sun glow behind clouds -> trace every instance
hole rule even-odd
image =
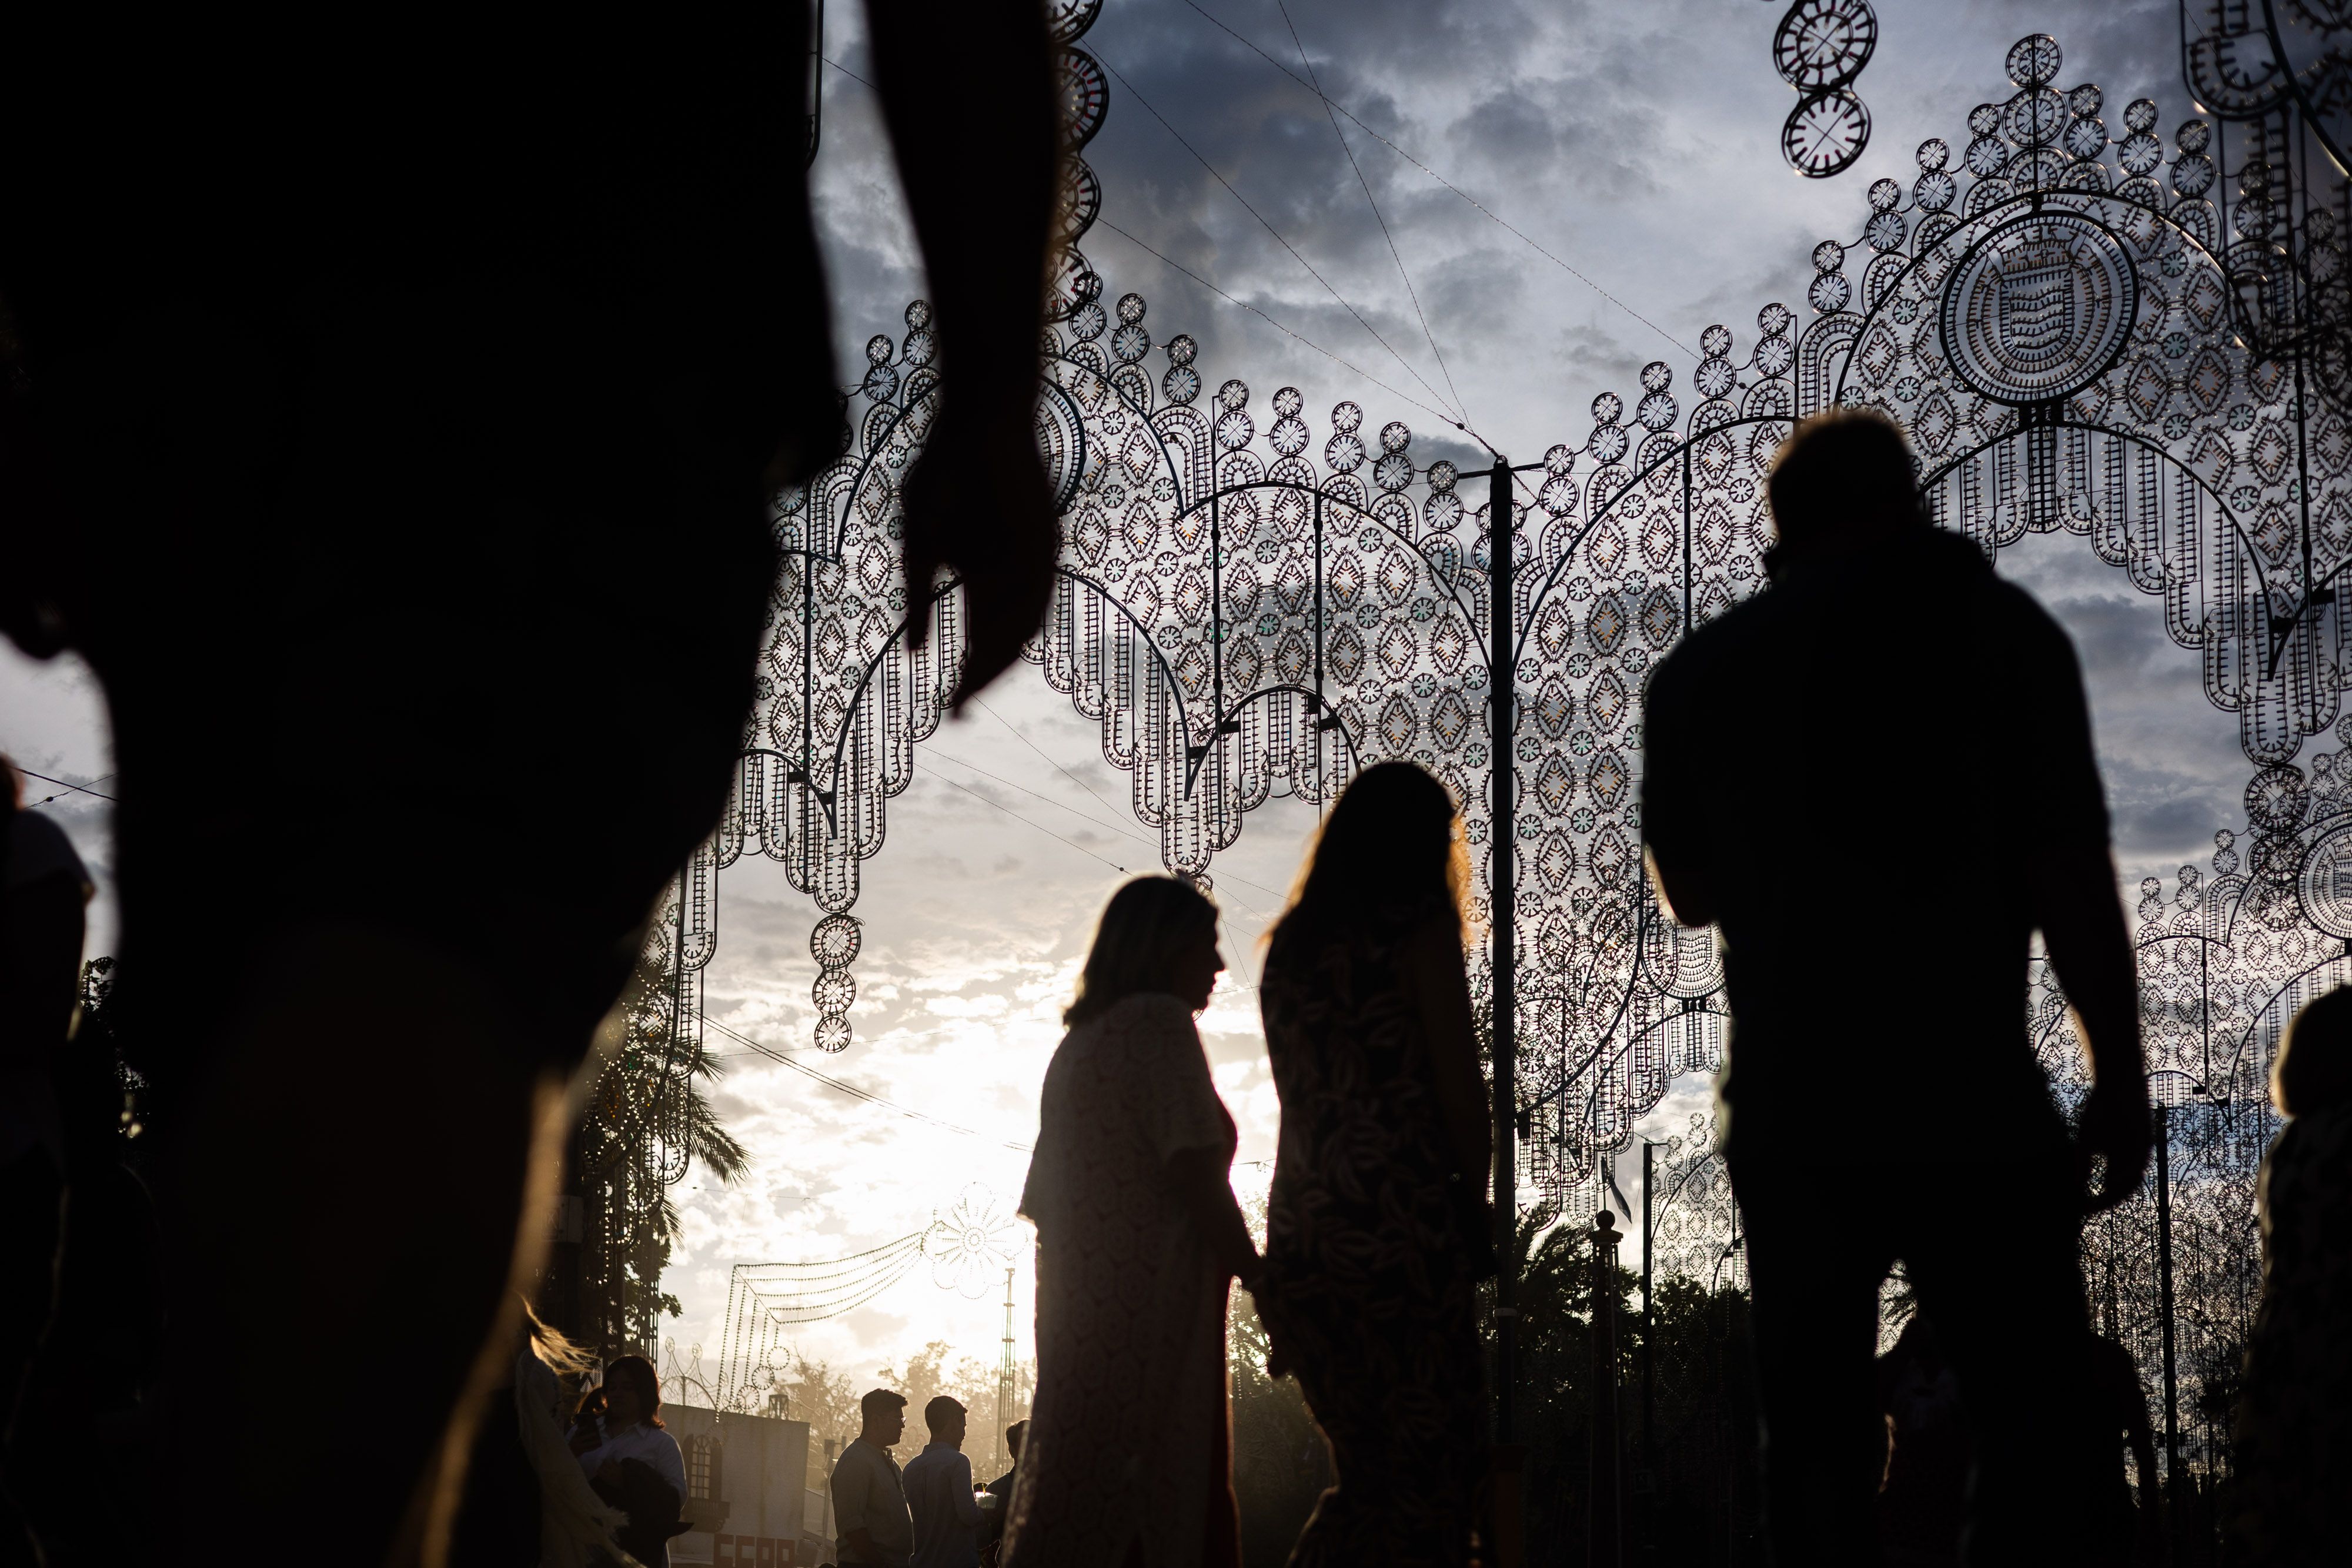
[[[858,1252],[924,1227],[974,1181],[1013,1204],[1024,1179],[1036,1128],[1036,1098],[1099,906],[1129,874],[1158,871],[1156,841],[1129,818],[1114,832],[1108,801],[1124,810],[1129,780],[1102,762],[1095,729],[1025,666],[987,695],[989,709],[944,725],[907,793],[890,802],[890,842],[865,869],[856,915],[866,923],[853,1045],[837,1058],[813,1050],[808,936],[818,912],[785,884],[780,867],[747,859],[720,877],[720,943],[708,977],[710,1017],[824,1072],[976,1135],[963,1135],[834,1091],[711,1032],[727,1068],[713,1102],[755,1157],[744,1183],[724,1189],[690,1174],[678,1196],[686,1233],[667,1279],[686,1314],[663,1325],[682,1348],[699,1341],[715,1374],[730,1267],[740,1262],[817,1260]],[[1236,1191],[1263,1191],[1277,1113],[1256,1019],[1258,939],[1315,820],[1311,810],[1283,801],[1254,814],[1242,843],[1216,865],[1228,971],[1200,1024],[1218,1083],[1241,1131]],[[862,1378],[935,1338],[992,1364],[1003,1329],[1001,1291],[977,1301],[938,1289],[919,1269],[871,1304],[798,1332],[801,1353]],[[1025,1235],[1016,1266],[1015,1354],[1028,1357],[1032,1288]]]

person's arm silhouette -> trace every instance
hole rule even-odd
[[[867,11],[885,111],[925,264],[940,346],[943,377],[938,415],[905,487],[903,559],[910,611],[919,612],[941,566],[962,579],[969,653],[956,691],[957,706],[1011,665],[1045,618],[1059,538],[1058,521],[1037,447],[1035,418],[1058,139],[1047,31],[1038,0],[940,5],[912,0],[868,0]],[[928,622],[917,612],[909,633],[919,646]]]
[[[2036,920],[2063,989],[2077,1016],[2093,1069],[2094,1086],[2082,1109],[2076,1149],[2086,1180],[2094,1155],[2104,1158],[2104,1169],[2088,1206],[2095,1212],[2116,1207],[2137,1189],[2145,1175],[2151,1145],[2147,1080],[2141,1049],[2136,966],[2118,897],[2113,857],[2105,848],[2049,846],[2028,862]]]
[[[2035,788],[2037,840],[2021,858],[2032,918],[2079,1023],[2094,1073],[2094,1088],[2082,1107],[2076,1145],[2078,1164],[2087,1182],[2095,1158],[2104,1162],[2097,1186],[2087,1200],[2091,1213],[2113,1207],[2139,1188],[2152,1146],[2147,1087],[2141,1045],[2135,954],[2122,907],[2082,678],[2072,645],[2052,622],[2042,631],[2045,643],[2030,685],[2028,745],[2044,770]]]

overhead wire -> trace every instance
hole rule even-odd
[[[1017,821],[1124,874],[1136,874],[1131,870],[1019,813],[956,779],[933,770],[932,776]]]
[[[945,752],[935,745],[925,748],[929,756],[954,763],[982,777],[1008,787],[1077,817],[1089,824],[1105,829],[1140,844],[1156,848],[1156,844],[1139,833],[1114,822],[1108,822],[1013,780],[1004,778],[963,758]]]
[[[1119,815],[1119,810],[1054,758],[1038,747],[1033,739],[987,706],[983,700],[976,695],[971,700],[1005,729],[1115,815]]]
[[[967,768],[982,777],[1020,791],[1059,810],[1069,812],[1082,821],[1121,835],[1136,842],[1157,850],[1158,846],[1153,841],[1116,823],[1105,821],[1015,781],[1003,777],[967,760],[944,752],[935,746],[926,747],[928,755],[951,762]],[[1247,879],[1227,873],[1221,873],[1220,886],[1228,882],[1250,887],[1277,899],[1286,896],[1277,890],[1266,887]],[[1250,914],[1262,917],[1262,912],[1243,902],[1243,907]],[[1095,800],[1102,800],[1098,795],[1094,795]],[[1039,826],[1031,822],[1029,825]],[[1235,902],[1242,903],[1238,898]]]
[[[717,1019],[706,1017],[703,1022],[768,1060],[790,1069],[838,1092],[899,1114],[958,1134],[996,1144],[1016,1152],[1034,1153],[1034,1145],[999,1139],[914,1109],[794,1061],[787,1053],[740,1032]]]
[[[1381,231],[1435,360],[1465,422],[1468,418],[1466,401],[1463,399],[1449,366],[1438,345],[1394,238],[1351,146],[1339,122],[1336,110],[1319,88],[1319,77],[1314,68],[1293,18],[1288,14],[1286,0],[1277,0],[1277,8],[1294,39],[1313,89],[1322,100],[1334,131],[1366,195],[1368,204]]]
[[[875,84],[827,57],[820,56],[824,62],[845,75],[877,92],[880,90]]]
[[[82,785],[47,776],[16,764],[16,770],[26,777],[60,786],[67,789],[88,795],[113,803],[116,798]],[[36,806],[47,804],[60,798],[53,795],[32,804]],[[103,782],[118,775],[110,773],[91,780],[92,784]]]
[[[1492,210],[1435,170],[1362,120],[1351,110],[1323,94],[1318,86],[1300,77],[1268,52],[1192,0],[1183,0],[1191,8],[1311,92],[1381,143],[1601,297],[1693,358],[1701,357],[1670,333]]]
[[[1280,321],[1257,306],[1242,299],[1118,225],[1106,215],[1097,219],[1097,225],[1117,235],[1229,303],[1260,317],[1284,334],[1386,392],[1427,412],[1454,427],[1465,429],[1451,414],[1403,392]]]
[[[1097,48],[1102,64],[1165,130],[1300,264],[1431,396],[1444,402],[1444,397],[1386,340],[1346,298],[1239,192],[1237,188],[1183,136]],[[1459,410],[1440,415],[1458,425],[1462,423]]]

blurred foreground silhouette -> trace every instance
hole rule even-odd
[[[158,1451],[234,1458],[167,1469],[159,1550],[217,1540],[228,1519],[362,1563],[436,1558],[481,1392],[506,1373],[513,1297],[544,1248],[566,1084],[627,976],[654,896],[716,819],[737,753],[775,564],[765,499],[841,449],[827,308],[806,203],[808,13],[788,4],[719,18],[278,17],[27,14],[12,31],[0,277],[0,628],[36,656],[77,649],[103,681],[114,731],[123,940],[119,1009],[153,1083],[166,1301]],[[1056,136],[1043,16],[1035,5],[874,3],[875,62],[931,279],[947,379],[929,456],[908,483],[908,552],[919,575],[945,563],[973,578],[971,681],[1008,664],[1044,605],[1055,527],[1031,431]],[[276,1399],[228,1398],[216,1368],[268,1322]],[[332,1442],[278,1441],[287,1404]],[[979,453],[951,508],[936,466]],[[393,1386],[353,1373],[353,1355],[398,1357]],[[62,1510],[68,1535],[104,1511],[89,1497]]]

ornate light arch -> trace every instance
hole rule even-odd
[[[2340,410],[2293,393],[2293,373],[2248,347],[2221,254],[2208,125],[2183,123],[2167,157],[2152,101],[2130,104],[2111,137],[2096,88],[2057,89],[2055,46],[2011,52],[2032,68],[1974,113],[1958,165],[1946,141],[1922,143],[1912,185],[1874,184],[1860,237],[1816,246],[1806,323],[1780,304],[1763,308],[1744,356],[1726,326],[1705,330],[1686,413],[1669,364],[1646,366],[1633,401],[1602,393],[1583,440],[1555,444],[1510,505],[1517,1011],[1529,1179],[1553,1202],[1589,1201],[1597,1169],[1677,1076],[1720,1061],[1720,969],[1710,942],[1663,922],[1639,875],[1640,701],[1648,669],[1686,630],[1759,589],[1770,531],[1761,480],[1790,420],[1841,402],[1880,406],[1912,434],[1937,519],[1993,553],[2030,532],[2074,531],[2165,605],[2170,634],[2206,653],[2208,695],[2242,716],[2250,756],[2275,768],[2331,720],[2345,677],[2334,580],[2352,554],[2352,445]],[[1464,801],[1483,887],[1493,885],[1488,595],[1494,520],[1450,460],[1422,461],[1402,422],[1375,427],[1351,402],[1312,422],[1296,388],[1260,403],[1238,379],[1208,391],[1189,336],[1157,341],[1139,295],[1105,308],[1098,279],[1074,277],[1042,354],[1049,389],[1039,432],[1065,510],[1061,588],[1030,656],[1099,730],[1171,871],[1207,880],[1249,810],[1277,793],[1325,800],[1369,760],[1410,756],[1445,778]],[[742,772],[725,826],[686,876],[678,951],[698,966],[714,940],[709,874],[751,846],[778,860],[828,914],[815,937],[822,1043],[847,1044],[858,862],[881,848],[887,810],[954,683],[961,609],[952,584],[911,611],[897,569],[898,486],[927,429],[936,346],[919,302],[899,338],[876,337],[843,457],[773,514],[787,557]],[[917,654],[903,635],[917,612],[935,633]]]

